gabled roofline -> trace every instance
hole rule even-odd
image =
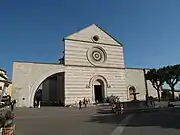
[[[123,47],[124,45],[116,39],[110,34],[98,25],[97,24],[93,24],[95,25],[105,33],[118,43]]]
[[[94,24],[90,24],[86,26],[85,25],[82,29],[81,27],[80,29],[70,33],[66,36],[64,37],[63,37],[62,41],[64,41],[68,39],[65,37],[67,37],[82,30]]]
[[[107,32],[98,25],[96,24],[91,24],[89,25],[88,25],[81,29],[77,31],[70,34],[68,35],[71,35],[84,29],[92,25],[94,25],[100,29],[106,34],[114,40],[121,46],[123,47],[124,45],[120,42],[117,40]],[[65,37],[61,40],[64,41],[69,39],[67,38],[65,38],[69,36],[67,36]]]

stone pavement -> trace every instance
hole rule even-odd
[[[17,129],[16,134],[19,135],[33,135],[31,134],[40,135],[60,135],[58,134],[65,135],[142,135],[157,135],[180,135],[180,126],[179,122],[180,118],[180,109],[174,109],[158,110],[147,112],[130,112],[122,116],[118,115],[111,114],[108,107],[92,107],[81,109],[83,110],[78,110],[71,108],[46,107],[38,109],[30,108],[17,108],[16,111],[16,121],[15,119]]]
[[[127,123],[121,135],[159,135],[180,135],[180,126],[179,122],[180,116],[180,110],[179,108],[175,109],[171,108],[172,109],[160,110],[155,112],[147,113],[142,113],[134,114],[134,115],[131,120]]]
[[[115,129],[117,125],[124,117],[119,116],[110,114],[108,112],[103,114],[97,113],[96,107],[83,108],[82,110],[73,109],[73,108],[44,107],[39,109],[35,108],[17,108],[15,113],[16,117],[15,124],[16,122],[16,134],[19,135],[33,135],[31,134],[38,135],[109,135]]]

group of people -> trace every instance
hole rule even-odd
[[[147,104],[146,102],[147,106],[153,106],[154,108],[155,104],[155,100],[154,97],[150,96],[148,96],[147,99]]]
[[[86,109],[88,103],[90,103],[90,100],[85,98],[83,100],[79,100],[79,109],[83,108],[82,107],[83,104]]]
[[[115,113],[119,114],[123,114],[124,110],[124,106],[123,105],[120,101],[120,100],[117,99],[116,101],[112,102],[112,112]]]

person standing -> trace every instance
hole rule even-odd
[[[122,115],[124,112],[124,106],[121,102],[120,107],[120,111]]]
[[[85,108],[86,100],[84,96],[83,103],[83,104]]]
[[[79,109],[83,108],[82,107],[82,101],[80,99],[79,104]]]
[[[87,101],[85,97],[83,100],[84,107],[86,108],[87,106]]]
[[[40,91],[39,89],[36,94],[36,98],[37,106],[39,109],[41,106],[42,93],[41,89]]]

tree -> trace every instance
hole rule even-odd
[[[162,86],[164,83],[164,72],[163,71],[165,70],[159,69],[150,69],[146,74],[145,76],[147,81],[148,79],[152,84],[152,86],[157,90],[158,98],[159,103],[160,101],[160,91],[162,87]]]
[[[164,78],[166,83],[168,84],[171,89],[172,93],[172,99],[174,102],[175,97],[174,94],[175,86],[180,80],[180,65],[176,64],[178,65],[168,66],[162,68],[163,72],[165,72],[165,78]]]

